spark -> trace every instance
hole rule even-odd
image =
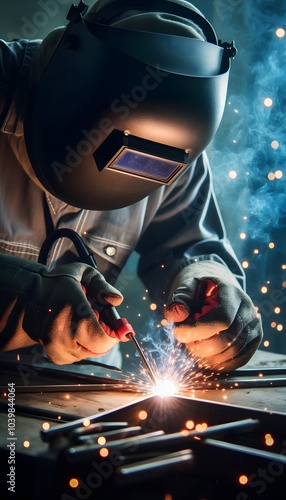
[[[42,427],[44,430],[48,430],[50,428],[50,424],[48,422],[44,422],[42,425]]]
[[[138,418],[141,420],[146,420],[148,416],[147,412],[145,410],[141,410],[138,415]]]
[[[234,179],[237,177],[237,172],[233,170],[231,170],[228,175],[229,175],[229,178]]]
[[[275,173],[275,178],[277,179],[281,179],[283,176],[283,172],[280,170],[276,170]]]
[[[277,140],[273,140],[271,143],[271,147],[274,149],[278,149],[279,145],[279,142]]]
[[[283,38],[285,35],[285,30],[282,28],[277,28],[276,32],[276,36],[279,38]]]
[[[72,478],[71,480],[70,478],[69,484],[71,488],[77,488],[79,484],[79,483],[78,479],[74,478]]]
[[[268,97],[264,99],[264,103],[265,107],[271,107],[273,104],[273,100],[269,97]]]
[[[204,373],[204,366],[198,366],[192,354],[187,351],[174,337],[172,333],[172,325],[157,325],[154,319],[152,325],[152,329],[149,325],[148,331],[152,332],[156,331],[157,334],[151,333],[144,339],[146,343],[143,349],[145,356],[156,379],[156,384],[152,383],[145,366],[140,365],[140,371],[136,370],[132,373],[126,373],[128,380],[136,390],[145,393],[152,393],[163,397],[172,395],[185,393],[195,389],[198,384],[200,389],[205,385],[207,389],[206,379],[214,374],[209,372]],[[135,353],[136,358],[138,353]]]
[[[238,481],[241,485],[244,485],[248,483],[248,476],[244,475],[240,475],[242,476],[239,476]]]
[[[157,381],[156,385],[153,389],[153,393],[162,397],[170,396],[176,394],[178,390],[176,385],[172,380],[164,379],[166,380],[161,380]]]

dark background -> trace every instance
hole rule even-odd
[[[285,1],[249,0],[194,0],[194,5],[200,9],[213,25],[220,40],[229,42],[234,40],[239,52],[232,63],[227,102],[224,117],[218,133],[209,148],[209,154],[212,166],[215,188],[229,237],[246,272],[248,290],[262,317],[264,328],[264,338],[260,348],[286,355],[286,326],[285,322],[286,306],[285,203],[285,122],[284,117],[285,93],[286,35],[280,38],[276,34],[277,28],[285,28]],[[0,0],[0,37],[9,40],[13,38],[42,38],[55,27],[65,24],[66,15],[72,2],[65,0]],[[143,288],[136,278],[136,254],[129,262],[124,274],[125,283],[123,292],[125,296],[124,313],[142,334],[152,316],[147,297]],[[272,98],[272,105],[268,108],[264,103],[264,98]],[[132,351],[132,347],[125,345],[124,352]],[[278,146],[273,141],[278,141]],[[92,5],[91,0],[87,4]]]

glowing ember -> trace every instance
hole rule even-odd
[[[247,476],[243,474],[244,475],[239,476],[238,481],[241,485],[244,485],[248,483],[248,478]]]
[[[143,410],[139,412],[138,416],[140,420],[145,420],[148,416],[147,412],[144,410]]]
[[[104,436],[100,436],[97,440],[97,443],[100,445],[104,445],[106,442],[106,438]]]
[[[279,38],[283,38],[285,35],[285,30],[282,28],[277,28],[276,32],[276,36]]]
[[[161,380],[160,382],[159,380],[153,390],[154,394],[158,395],[162,397],[174,395],[178,390],[176,384],[171,380]]]
[[[42,427],[44,430],[48,430],[50,428],[50,424],[48,422],[44,422],[42,425]]]
[[[71,480],[70,478],[69,484],[71,488],[77,488],[79,484],[79,483],[78,479],[74,478],[72,478]]]

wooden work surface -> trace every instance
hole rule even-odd
[[[74,389],[70,391],[66,388],[60,392],[52,392],[42,391],[40,385],[37,391],[29,392],[28,388],[26,393],[18,393],[16,384],[16,403],[19,407],[24,406],[31,409],[31,413],[39,412],[44,417],[46,412],[55,411],[61,419],[64,414],[78,418],[112,410],[135,402],[147,396],[149,393],[139,392],[130,392],[123,390],[113,390],[112,386],[101,387],[94,384],[88,390]],[[189,392],[184,392],[183,396],[262,410],[265,409],[286,414],[286,376],[284,375],[285,381],[278,385],[274,382],[270,382],[263,386],[256,386],[255,379],[252,387],[249,383],[246,387],[239,383],[235,385],[225,387],[221,384],[215,388],[196,389]],[[255,368],[259,370],[265,368],[286,368],[286,356],[264,352],[259,350],[245,368]],[[0,401],[4,404],[6,400],[6,394],[2,392]],[[257,377],[258,383],[262,382]],[[240,371],[235,372],[239,375]]]

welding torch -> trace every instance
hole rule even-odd
[[[152,369],[140,345],[135,337],[135,331],[127,319],[121,317],[115,307],[110,305],[102,305],[98,303],[94,297],[95,291],[89,286],[83,283],[82,288],[88,299],[96,315],[99,315],[102,321],[109,327],[111,331],[109,335],[113,337],[117,337],[119,341],[125,342],[131,340],[136,349],[139,354],[142,361],[153,384],[156,385],[156,378]],[[38,261],[39,263],[46,264],[50,250],[57,239],[65,237],[70,239],[73,243],[79,256],[81,262],[85,263],[97,269],[97,264],[95,258],[88,250],[80,235],[75,231],[68,228],[62,228],[54,231],[46,238],[41,248]]]

